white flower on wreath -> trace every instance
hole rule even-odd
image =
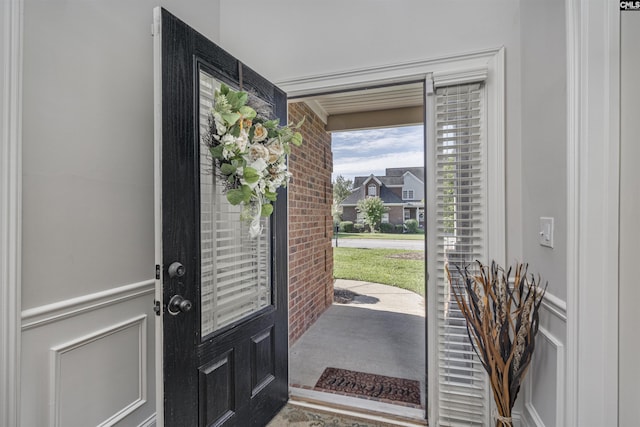
[[[274,139],[270,140],[267,146],[269,153],[269,163],[275,163],[280,160],[280,159],[284,154],[284,148],[279,140],[274,138]]]
[[[224,159],[229,159],[235,156],[235,152],[237,148],[236,142],[236,138],[229,134],[225,134],[221,139],[221,143],[223,146],[223,155]]]
[[[240,134],[238,138],[236,138],[235,143],[239,152],[244,152],[249,144],[248,133],[244,130],[239,133]]]
[[[266,128],[259,123],[255,124],[254,129],[253,142],[260,142],[266,139],[268,135],[268,132]]]
[[[258,159],[269,160],[269,151],[264,145],[260,144],[254,144],[249,147],[248,157],[249,157],[248,161],[254,161]]]

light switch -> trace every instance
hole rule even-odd
[[[554,230],[554,217],[540,217],[539,236],[539,241],[540,245],[548,247],[553,248],[554,242],[553,236]]]

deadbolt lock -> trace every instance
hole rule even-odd
[[[176,261],[172,263],[169,267],[168,272],[170,278],[175,278],[184,276],[185,272],[185,268],[181,263]]]

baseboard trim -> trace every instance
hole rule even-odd
[[[155,287],[155,280],[147,280],[79,297],[22,311],[22,331],[39,327],[87,312],[122,302],[123,301],[149,294],[153,294]]]

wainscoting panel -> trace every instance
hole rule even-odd
[[[96,425],[100,427],[110,427],[146,403],[146,331],[147,315],[145,314],[70,342],[51,348],[50,385],[50,423],[51,427],[59,427],[75,425]],[[92,364],[82,363],[89,360]]]
[[[566,378],[565,365],[565,346],[558,338],[543,327],[540,327],[536,340],[536,349],[524,388],[524,404],[523,425],[533,427],[564,427],[565,385]]]
[[[135,427],[153,425],[155,419],[154,328],[156,316],[153,312],[153,280],[116,288],[112,291],[93,294],[23,312],[21,384],[21,426],[72,427],[99,426]]]

